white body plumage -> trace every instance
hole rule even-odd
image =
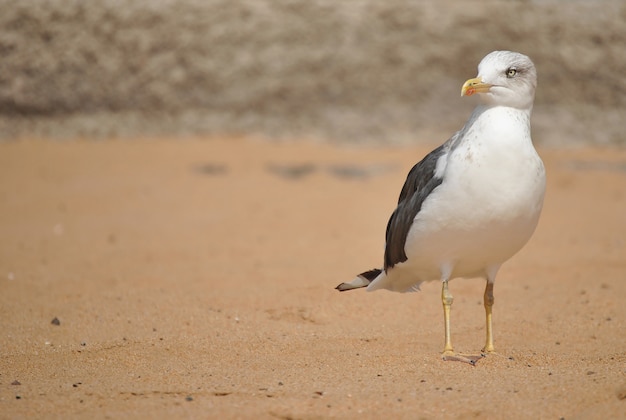
[[[533,147],[530,134],[530,110],[498,106],[477,108],[463,130],[457,133],[459,145],[439,158],[436,169],[444,180],[425,200],[411,227],[405,245],[407,260],[382,273],[368,285],[368,290],[387,289],[401,292],[413,290],[423,281],[469,277],[493,278],[501,264],[518,252],[531,237],[539,220],[545,189],[545,173],[542,161]]]

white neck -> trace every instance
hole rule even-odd
[[[531,109],[520,109],[511,107],[480,105],[475,108],[470,118],[462,130],[466,141],[480,141],[498,144],[504,146],[519,143],[527,143],[531,141],[530,128],[530,121]],[[480,133],[480,136],[471,134]]]

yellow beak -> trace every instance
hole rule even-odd
[[[493,85],[487,83],[483,83],[481,78],[475,78],[467,80],[462,87],[461,96],[470,96],[476,93],[483,93],[488,92]]]

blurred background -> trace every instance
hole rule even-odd
[[[626,144],[622,131],[626,126],[626,3],[618,0],[578,1],[467,1],[353,0],[105,0],[88,2],[79,0],[0,0],[0,139],[32,138],[102,138],[251,135],[272,138],[321,139],[340,142],[404,143],[419,141],[443,142],[438,132],[460,129],[476,101],[459,97],[462,82],[476,74],[476,65],[485,54],[496,49],[512,49],[529,55],[538,66],[539,80],[533,124],[535,141],[541,145]]]

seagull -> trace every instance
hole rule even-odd
[[[422,282],[437,280],[442,282],[441,296],[444,312],[445,343],[442,355],[444,360],[462,361],[473,364],[487,354],[495,352],[492,328],[493,289],[498,269],[527,243],[536,228],[542,208],[546,184],[544,164],[532,144],[530,124],[537,78],[534,64],[526,55],[509,51],[494,51],[485,56],[478,65],[478,75],[462,84],[461,96],[478,95],[481,100],[464,126],[448,140],[428,154],[410,170],[399,196],[398,204],[387,225],[383,268],[370,270],[360,274],[353,281],[339,284],[335,289],[343,291],[364,287],[369,291],[384,289],[397,292],[418,291]],[[486,342],[480,356],[466,356],[454,352],[450,332],[450,312],[453,299],[447,283],[454,278],[478,278],[485,278],[484,305],[486,316]]]

